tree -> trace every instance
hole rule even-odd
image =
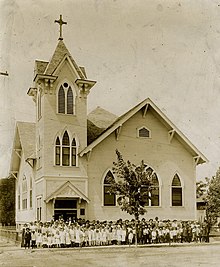
[[[0,223],[2,223],[4,225],[15,225],[15,180],[12,178],[8,179],[0,179]]]
[[[200,181],[196,182],[196,196],[197,198],[204,197],[205,197],[205,193],[206,194],[209,181],[209,179],[207,178],[205,178],[205,183],[204,181]]]
[[[207,193],[206,200],[206,219],[210,229],[217,221],[217,218],[220,217],[220,167],[217,171],[215,176],[214,176],[209,180]]]
[[[145,207],[146,203],[150,197],[150,193],[152,188],[152,178],[153,180],[152,171],[146,168],[146,166],[142,160],[141,163],[138,167],[129,161],[125,162],[120,152],[116,149],[117,161],[113,163],[113,172],[117,177],[117,181],[111,179],[110,184],[111,182],[111,187],[109,191],[111,193],[113,193],[118,196],[117,201],[122,210],[135,217],[136,229],[136,245],[137,243],[137,222],[139,219],[140,215],[144,215],[147,211]]]

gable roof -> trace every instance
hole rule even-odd
[[[12,150],[10,168],[10,173],[18,173],[21,159],[21,151],[23,151],[24,156],[24,160],[27,161],[31,160],[36,159],[35,135],[35,123],[23,122],[17,122],[16,126],[15,131],[14,141]]]
[[[55,71],[63,59],[67,56],[69,57],[71,62],[76,70],[78,74],[81,79],[85,79],[86,78],[84,74],[85,72],[85,70],[79,67],[76,63],[72,57],[70,53],[66,47],[63,41],[64,40],[59,40],[59,41],[56,48],[54,53],[50,61],[45,70],[44,74],[47,75],[52,75]]]
[[[17,127],[21,144],[22,150],[23,150],[25,159],[29,158],[34,156],[36,152],[35,139],[36,141],[36,135],[35,131],[36,131],[35,127],[35,123],[25,122],[17,122]]]
[[[114,114],[104,109],[99,106],[97,106],[93,111],[88,114],[88,116],[87,116],[90,121],[98,127],[102,129],[105,129],[111,125],[118,117]]]
[[[76,186],[74,186],[69,180],[62,185],[57,188],[54,192],[47,197],[45,201],[46,201],[47,204],[51,199],[58,197],[66,197],[64,198],[72,197],[70,198],[74,197],[83,199],[89,203],[91,201],[84,195],[86,194],[82,193]]]
[[[45,72],[47,65],[48,67],[49,62],[40,60],[36,60],[35,63],[35,75],[38,74],[42,74]]]
[[[79,153],[81,157],[82,156],[87,153],[91,151],[92,149],[106,138],[113,132],[121,126],[129,119],[139,111],[143,108],[150,109],[157,118],[168,128],[168,132],[170,131],[174,131],[177,138],[186,148],[193,156],[198,158],[197,164],[201,164],[207,162],[208,162],[208,160],[190,141],[177,127],[173,124],[159,108],[153,103],[151,99],[148,98],[143,101],[115,120],[115,122],[110,125],[101,135],[84,149]]]

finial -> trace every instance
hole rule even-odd
[[[62,33],[62,25],[67,24],[67,22],[64,22],[62,19],[62,15],[60,15],[60,19],[59,20],[55,20],[55,23],[58,23],[60,26],[60,36],[58,40],[63,40]]]

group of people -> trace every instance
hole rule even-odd
[[[22,239],[21,246],[27,248],[55,248],[93,246],[120,245],[130,245],[135,243],[140,244],[174,243],[193,242],[209,242],[208,236],[209,234],[207,222],[201,223],[194,221],[160,220],[156,217],[155,219],[146,220],[144,218],[138,221],[132,220],[122,220],[120,219],[114,222],[112,221],[90,221],[82,219],[79,219],[73,222],[71,220],[65,221],[61,219],[54,221],[44,223],[39,221],[32,222],[25,224],[22,230]]]

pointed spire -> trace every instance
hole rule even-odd
[[[63,59],[66,55],[68,55],[72,63],[76,70],[79,75],[79,77],[83,79],[86,78],[83,72],[80,68],[76,63],[72,57],[66,46],[63,41],[64,40],[59,40],[59,41],[56,48],[54,53],[45,71],[45,74],[50,75],[52,75],[58,66],[59,64]]]

